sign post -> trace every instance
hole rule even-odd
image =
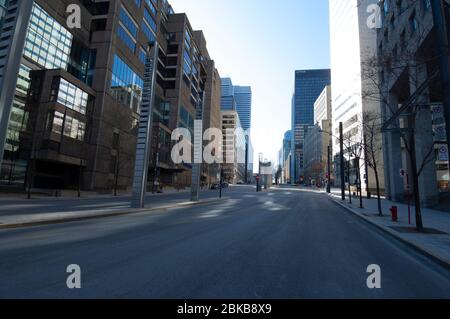
[[[203,133],[203,120],[204,108],[205,94],[206,93],[202,92],[200,99],[197,105],[196,124],[194,130],[194,162],[192,168],[191,198],[191,201],[195,202],[199,201],[199,197],[200,189],[202,166],[203,158],[203,145],[202,141]]]

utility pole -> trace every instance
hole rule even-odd
[[[327,193],[331,193],[331,145],[328,145],[327,150]]]
[[[367,138],[365,134],[364,134],[363,140],[364,138],[364,155],[365,177],[366,191],[367,199],[371,199],[371,195],[369,185],[369,168],[368,159],[367,142]]]
[[[245,158],[245,176],[244,180],[245,184],[248,184],[248,164],[249,142],[249,137],[246,133],[245,138],[246,145]]]
[[[350,154],[350,150],[348,150],[349,155],[349,159],[347,163],[347,173],[348,185],[349,199],[349,203],[352,204],[351,184],[350,177],[351,179],[350,173],[351,159]]]
[[[220,189],[219,197],[221,200],[222,196],[223,180],[224,172],[223,168],[221,168],[220,175],[220,182],[219,191]]]
[[[346,197],[345,192],[345,176],[344,157],[344,146],[343,127],[343,123],[341,122],[339,123],[339,127],[340,139],[339,137],[340,145],[340,166],[341,186],[341,196],[343,201],[345,201]]]
[[[153,104],[154,106],[155,96],[156,72],[159,47],[157,41],[149,43],[147,51],[147,57],[144,76],[144,85],[143,96],[141,104],[141,111],[139,123],[138,138],[136,150],[135,170],[134,174],[132,202],[131,204],[133,208],[145,208],[145,198],[147,187],[148,170],[151,148],[152,122]]]

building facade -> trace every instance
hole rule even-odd
[[[236,111],[239,117],[241,127],[245,132],[245,140],[247,151],[247,181],[251,181],[253,174],[253,163],[254,151],[251,136],[251,127],[252,105],[252,90],[250,86],[234,86],[231,78],[222,78],[222,90],[221,107],[222,111]]]
[[[444,56],[448,60],[448,52],[440,50],[438,44],[443,40],[439,38],[435,26],[436,17],[443,18],[445,29],[450,30],[449,7],[448,1],[436,1],[437,6],[432,7],[432,1],[382,1],[382,27],[378,30],[377,47],[379,60],[390,58],[392,68],[380,68],[379,80],[380,86],[380,94],[383,98],[382,113],[385,122],[383,126],[383,137],[385,169],[386,191],[388,198],[397,201],[404,201],[407,193],[414,189],[413,169],[411,159],[414,152],[418,167],[423,167],[417,183],[422,205],[428,207],[443,205],[447,207],[450,202],[449,193],[449,171],[448,140],[446,123],[444,99],[445,92],[441,78],[449,70],[443,70],[439,63],[439,57]],[[401,170],[405,171],[409,178],[398,176]],[[410,148],[414,143],[414,149]]]
[[[332,107],[331,102],[332,98],[331,93],[331,86],[326,86],[314,104],[314,118],[315,126],[307,133],[305,141],[305,178],[308,183],[323,186],[328,180],[328,167],[332,152],[332,137],[331,133],[332,129]],[[333,182],[333,174],[331,179]]]
[[[332,125],[334,165],[335,169],[336,182],[340,184],[340,139],[339,124],[343,124],[344,155],[346,168],[346,181],[353,184],[357,181],[362,181],[362,189],[374,189],[376,184],[372,169],[360,169],[352,157],[356,153],[361,159],[361,164],[364,160],[364,151],[360,150],[364,139],[364,118],[368,113],[375,117],[379,117],[380,111],[380,104],[376,96],[369,96],[367,90],[372,89],[371,80],[366,77],[365,67],[376,54],[376,28],[371,28],[369,23],[371,14],[369,6],[378,4],[378,0],[330,0],[331,63],[332,67],[332,100],[333,116]],[[377,161],[380,173],[384,169],[382,155],[379,151]],[[380,188],[384,188],[383,176],[380,176]],[[364,176],[367,170],[369,176]],[[359,177],[356,172],[360,172]]]
[[[234,95],[236,102],[236,109],[239,115],[241,121],[242,127],[245,131],[250,130],[251,126],[252,106],[252,90],[250,86],[234,86]]]
[[[243,182],[245,178],[245,136],[237,111],[222,111],[222,126],[223,142],[222,146],[223,152],[223,162],[221,165],[221,169],[223,169],[223,175],[224,181],[233,184]]]
[[[291,166],[292,176],[291,183],[301,183],[304,178],[304,146],[306,135],[309,129],[312,129],[314,125],[314,104],[326,85],[330,85],[331,77],[329,68],[320,70],[300,70],[295,72],[295,91],[292,102],[292,152],[293,160]]]
[[[156,96],[153,115],[152,152],[149,177],[161,185],[190,185],[190,165],[176,165],[171,161],[170,152],[172,146],[171,133],[177,126],[192,129],[201,94],[205,91],[205,128],[219,123],[220,113],[220,78],[208,53],[202,33],[193,31],[185,14],[175,14],[166,0],[102,1],[61,1],[35,0],[29,20],[8,129],[8,133],[0,176],[2,186],[22,188],[29,186],[39,189],[77,189],[110,193],[112,189],[129,190],[132,184],[137,136],[137,128],[143,89],[143,81],[148,43],[157,40],[159,44],[157,67]],[[77,4],[81,10],[81,28],[70,28],[67,24],[66,8],[71,4]]]

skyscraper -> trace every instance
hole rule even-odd
[[[339,144],[340,140],[335,136],[339,135],[339,123],[343,122],[344,136],[348,143],[354,141],[361,141],[363,136],[363,114],[367,112],[379,112],[379,104],[374,97],[365,97],[365,92],[371,83],[363,79],[364,62],[377,55],[377,35],[376,30],[369,27],[368,22],[370,15],[367,10],[369,6],[378,4],[379,0],[330,0],[331,65],[332,69],[332,111],[333,117],[332,121],[333,141],[333,152],[337,160],[340,150]],[[360,180],[364,181],[365,170],[362,168]],[[336,161],[336,172],[340,171],[340,161]],[[371,172],[369,170],[369,184],[374,182],[375,178],[370,178]],[[336,174],[336,180],[340,184],[340,174]],[[351,181],[356,181],[356,175],[351,176]],[[382,167],[383,161],[381,157],[378,164]],[[365,189],[367,185],[361,185]]]
[[[171,133],[175,128],[184,127],[192,132],[199,105],[205,91],[204,128],[220,126],[220,77],[207,50],[203,32],[194,30],[185,14],[176,14],[167,1],[128,1],[120,0],[98,1],[66,0],[56,2],[52,0],[19,1],[6,1],[6,13],[1,32],[3,42],[8,35],[12,40],[9,45],[0,44],[0,78],[11,73],[11,63],[7,63],[10,70],[3,68],[4,61],[18,61],[13,78],[17,78],[17,85],[11,81],[2,81],[13,88],[0,91],[0,146],[6,144],[0,171],[0,185],[22,188],[26,186],[53,189],[78,189],[107,192],[116,187],[123,190],[131,187],[137,138],[137,133],[148,43],[158,39],[159,59],[155,87],[155,103],[153,107],[153,134],[150,178],[157,179],[163,185],[190,186],[191,167],[186,164],[175,164],[171,159]],[[76,4],[81,8],[81,30],[68,27],[65,5]],[[21,4],[28,4],[30,13],[21,15],[18,23],[13,23],[13,13],[26,6]],[[14,43],[22,42],[23,51]],[[23,31],[19,23],[25,23]]]
[[[250,86],[234,86],[231,78],[221,78],[222,86],[221,111],[236,111],[238,115],[241,127],[245,131],[247,136],[246,138],[248,142],[247,149],[248,147],[248,175],[252,177],[253,167],[253,154],[254,152],[250,135],[252,107],[252,90]]]
[[[293,140],[292,147],[292,154],[293,158],[291,170],[293,177],[291,182],[301,182],[303,176],[304,162],[303,154],[304,148],[304,141],[309,128],[314,125],[314,105],[317,99],[321,94],[324,88],[331,83],[331,71],[328,69],[322,69],[318,70],[300,70],[295,72],[295,91],[292,102],[292,136]]]
[[[236,102],[234,94],[234,89],[232,81],[230,78],[222,78],[221,81],[221,90],[222,94],[221,99],[221,110],[226,111],[235,111],[236,109]]]
[[[236,104],[236,109],[239,115],[241,122],[242,127],[245,131],[251,129],[252,101],[252,90],[250,86],[234,86],[234,93]]]

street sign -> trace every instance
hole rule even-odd
[[[439,151],[438,160],[441,161],[449,161],[449,154],[447,145],[441,145],[443,146],[439,147]]]

